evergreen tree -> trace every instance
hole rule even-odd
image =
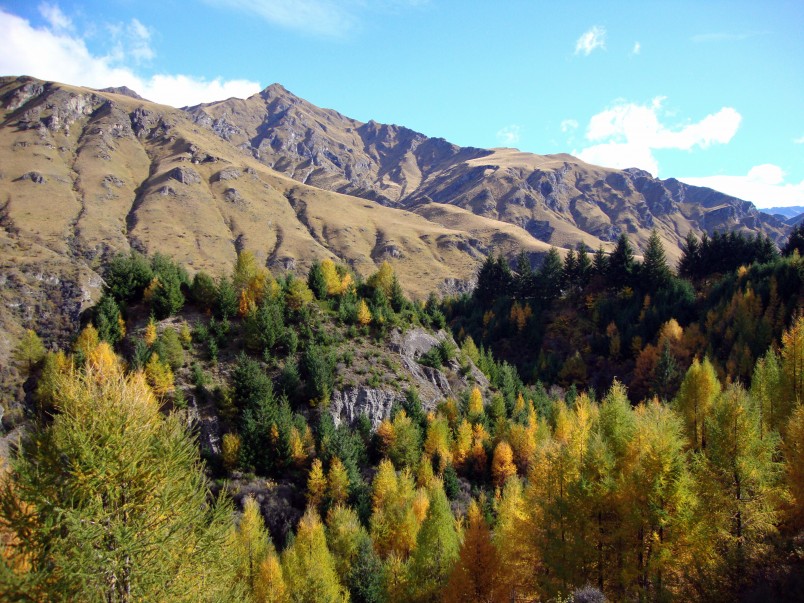
[[[544,259],[537,276],[537,284],[541,297],[544,301],[549,302],[559,297],[561,293],[561,288],[563,268],[561,259],[557,249],[555,247],[551,247]]]
[[[782,254],[785,256],[791,256],[797,250],[800,256],[804,253],[804,224],[800,223],[793,228],[793,229],[790,233],[787,241],[782,249]]]
[[[115,300],[113,296],[104,294],[93,310],[94,318],[94,322],[97,326],[98,334],[101,339],[108,342],[112,345],[117,344],[125,335],[125,324],[121,315],[120,308]]]
[[[308,272],[307,283],[309,288],[313,292],[317,299],[326,299],[328,292],[327,281],[323,273],[320,261],[315,261]]]
[[[640,272],[642,280],[641,285],[649,291],[655,291],[667,285],[672,276],[670,269],[667,264],[665,252],[662,242],[657,230],[653,228],[649,238]]]
[[[618,237],[615,249],[609,257],[607,274],[610,286],[617,289],[633,285],[633,277],[636,270],[636,266],[634,258],[634,250],[626,234],[623,233]]]
[[[685,243],[682,247],[682,257],[679,263],[678,271],[681,276],[692,279],[699,277],[700,273],[701,255],[701,243],[692,231],[689,231],[685,239]]]
[[[596,251],[593,258],[593,271],[596,276],[605,276],[608,272],[608,258],[605,253],[601,244]]]
[[[529,298],[535,296],[535,275],[531,265],[530,256],[523,250],[517,256],[515,287],[517,296],[521,298]]]

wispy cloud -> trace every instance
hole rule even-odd
[[[372,2],[361,0],[201,0],[209,5],[253,14],[274,25],[318,37],[333,38],[345,38],[360,26],[363,16],[370,11],[378,11],[388,14],[392,14],[401,10],[420,7],[428,4],[430,0],[383,0]]]
[[[356,25],[354,10],[355,5],[350,1],[339,2],[334,0],[203,0],[209,5],[251,13],[269,22],[282,27],[324,37],[342,37],[349,33]]]
[[[655,97],[650,104],[645,105],[620,101],[591,118],[586,131],[586,139],[593,144],[575,153],[582,159],[590,163],[616,168],[637,167],[658,175],[659,167],[653,151],[659,149],[691,150],[697,147],[703,149],[715,144],[729,143],[738,130],[742,117],[736,110],[730,107],[723,107],[718,112],[708,115],[699,121],[673,126],[664,125],[661,120],[667,116],[662,107],[665,97]]]
[[[48,80],[97,88],[125,85],[151,100],[177,107],[224,99],[232,96],[246,97],[261,90],[258,82],[243,80],[206,79],[183,74],[159,74],[147,78],[137,74],[135,68],[140,61],[152,59],[155,55],[150,45],[150,30],[136,19],[123,26],[115,26],[119,38],[108,55],[98,55],[90,52],[83,38],[72,32],[70,19],[55,5],[43,5],[48,24],[40,28],[33,27],[29,21],[0,9],[0,29],[4,34],[4,47],[0,57],[0,73],[32,76]]]
[[[804,144],[804,135],[793,140],[794,143],[797,144]]]
[[[496,134],[497,139],[503,146],[510,146],[519,142],[521,138],[521,127],[515,124],[511,124],[500,129]]]
[[[604,27],[595,25],[580,36],[576,42],[575,51],[576,55],[581,54],[587,56],[597,49],[605,49],[606,35],[606,31]]]
[[[677,179],[691,185],[708,187],[745,200],[751,201],[761,208],[774,207],[784,207],[804,205],[804,181],[797,183],[785,183],[786,174],[781,168],[773,164],[762,164],[751,168],[746,175],[718,175],[706,177],[682,177]]]
[[[641,52],[641,43],[638,41],[636,41],[632,49],[632,54],[635,55],[639,55]]]
[[[574,119],[566,119],[561,122],[560,126],[562,133],[566,133],[571,132],[577,129],[579,125],[578,121]]]
[[[41,2],[37,8],[39,13],[49,24],[51,29],[55,31],[65,31],[72,30],[73,28],[72,20],[63,13],[57,5],[44,2]]]

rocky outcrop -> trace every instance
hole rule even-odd
[[[168,172],[167,177],[186,185],[197,184],[201,182],[201,177],[196,171],[191,168],[182,166],[183,167],[176,167]]]
[[[330,411],[336,426],[341,424],[354,425],[359,419],[361,415],[365,415],[372,424],[373,429],[377,428],[384,419],[389,418],[393,404],[404,400],[404,395],[397,391],[376,389],[365,387],[355,387],[333,392]]]

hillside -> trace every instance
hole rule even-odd
[[[22,77],[0,77],[0,278],[2,282],[0,313],[0,383],[10,383],[9,353],[24,328],[33,328],[54,345],[74,330],[82,311],[99,296],[102,279],[97,267],[112,255],[134,249],[151,254],[162,251],[183,264],[192,273],[203,269],[216,276],[229,269],[238,251],[247,249],[276,274],[288,270],[305,273],[315,259],[335,258],[365,277],[388,259],[406,292],[421,299],[431,292],[449,293],[470,290],[483,258],[499,252],[510,260],[523,249],[535,264],[551,245],[571,248],[582,241],[592,248],[606,247],[623,231],[642,249],[651,228],[657,228],[671,260],[678,259],[685,234],[737,229],[781,239],[788,228],[777,220],[757,213],[753,205],[707,190],[652,178],[635,170],[618,171],[590,166],[567,155],[539,156],[506,149],[488,150],[461,147],[396,126],[357,122],[331,110],[318,108],[275,85],[245,100],[234,99],[182,110],[148,102],[129,89],[108,88],[100,91]]]
[[[23,328],[34,328],[53,343],[74,329],[80,312],[99,296],[99,263],[114,253],[134,249],[150,253],[163,252],[183,263],[191,272],[203,269],[217,275],[231,266],[238,250],[248,248],[273,271],[306,270],[314,260],[329,257],[345,262],[365,276],[386,258],[394,265],[405,290],[420,297],[441,286],[448,290],[468,287],[482,258],[493,250],[512,255],[521,249],[541,254],[549,245],[531,238],[526,231],[463,211],[465,219],[451,219],[449,228],[419,215],[305,185],[267,167],[208,130],[197,126],[183,111],[141,100],[130,95],[84,89],[25,78],[0,79],[0,200],[0,244],[3,248],[0,362],[6,379],[9,373],[9,353]]]

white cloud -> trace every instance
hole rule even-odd
[[[795,139],[792,141],[796,144],[804,144],[804,136],[802,136],[800,137]]]
[[[691,185],[708,187],[744,200],[751,201],[760,208],[804,205],[804,181],[797,183],[785,183],[785,172],[778,166],[771,164],[762,164],[751,168],[745,176],[735,176],[723,175],[703,177],[687,177],[677,178],[681,181]]]
[[[498,141],[505,146],[510,146],[519,142],[521,137],[521,129],[519,125],[513,124],[501,128],[496,134]]]
[[[596,143],[577,152],[578,157],[587,162],[614,168],[637,167],[658,175],[658,164],[652,152],[657,149],[674,149],[690,151],[694,148],[706,148],[714,144],[727,144],[736,133],[742,118],[734,108],[725,107],[697,122],[671,128],[661,123],[664,112],[662,108],[665,97],[655,97],[648,106],[621,101],[591,118],[586,131],[586,137],[589,142]]]
[[[246,80],[224,80],[220,78],[209,80],[181,74],[158,74],[149,78],[142,77],[122,62],[128,57],[135,61],[146,60],[155,56],[149,45],[150,31],[138,21],[134,20],[124,28],[125,43],[122,51],[116,46],[108,56],[97,56],[90,52],[83,39],[65,30],[64,20],[53,16],[48,27],[35,28],[25,19],[0,10],[0,31],[4,32],[4,48],[0,56],[0,73],[11,75],[28,75],[47,80],[96,88],[125,85],[149,100],[178,107],[234,97],[246,97],[260,91],[260,83]],[[63,15],[59,9],[51,7],[50,15]]]
[[[632,50],[632,54],[637,55],[641,54],[641,44],[639,41],[635,42],[633,47]]]
[[[574,119],[566,119],[561,122],[560,126],[562,133],[567,133],[575,130],[579,127],[579,123]]]
[[[605,49],[606,29],[601,26],[594,26],[581,35],[576,42],[575,51],[575,55],[582,54],[587,56],[596,49]]]

